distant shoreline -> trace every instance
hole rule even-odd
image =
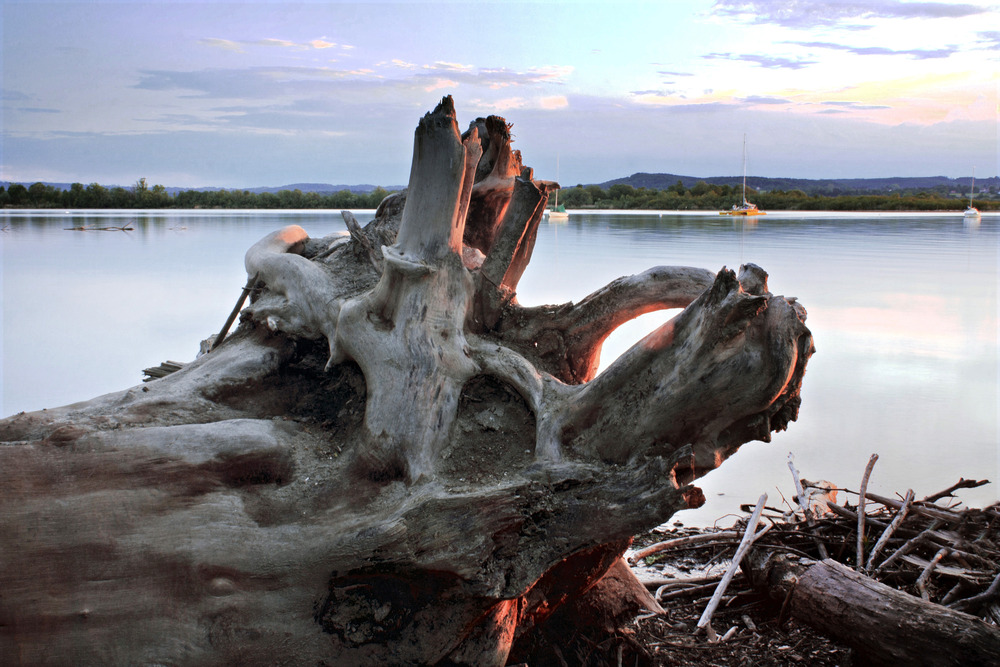
[[[661,189],[617,183],[606,188],[596,185],[563,188],[558,191],[558,203],[569,209],[586,210],[727,211],[745,198],[765,211],[823,211],[902,212],[963,211],[970,202],[970,194],[958,192],[950,185],[936,186],[932,189],[874,193],[811,194],[799,189],[755,190],[748,184],[744,192],[740,185],[699,181],[688,188],[679,180],[668,188]],[[367,192],[358,192],[345,189],[333,193],[305,192],[299,189],[259,192],[244,190],[185,190],[171,193],[162,185],[149,185],[141,178],[134,186],[107,188],[95,183],[85,186],[75,182],[68,190],[38,182],[29,187],[16,183],[7,188],[0,185],[0,208],[57,209],[262,209],[273,210],[296,209],[375,209],[388,196],[395,193],[379,186]],[[1000,195],[996,186],[990,184],[988,192],[979,191],[972,204],[982,211],[1000,210]]]
[[[683,217],[708,217],[755,223],[765,222],[770,218],[785,219],[796,215],[865,216],[874,217],[909,216],[962,217],[963,209],[919,210],[775,210],[765,211],[766,215],[748,218],[742,217],[720,216],[720,211],[715,209],[633,209],[599,208],[571,208],[566,211],[574,216],[587,216],[607,214],[622,215],[667,215]],[[145,209],[125,208],[64,208],[56,207],[44,208],[8,206],[0,210],[0,217],[11,218],[11,214],[21,213],[55,217],[71,217],[111,215],[118,217],[158,215],[166,213],[185,215],[198,215],[227,213],[232,214],[249,214],[265,211],[284,211],[288,213],[339,215],[341,210],[349,210],[357,214],[374,214],[377,208],[305,208],[293,209],[231,208],[149,208]],[[983,217],[1000,217],[1000,209],[982,210]]]

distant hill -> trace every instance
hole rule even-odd
[[[954,179],[942,176],[841,179],[802,179],[747,176],[747,185],[757,191],[785,190],[800,190],[809,195],[865,194],[932,190],[942,188],[947,190],[968,191],[969,179]],[[714,185],[741,185],[742,176],[709,177],[705,178],[665,173],[644,173],[640,172],[627,177],[615,179],[596,184],[603,189],[619,184],[662,190],[674,185],[680,181],[687,190],[702,181]],[[1000,177],[976,179],[976,190],[987,190],[991,187],[1000,189]]]

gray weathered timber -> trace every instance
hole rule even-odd
[[[776,600],[787,601],[791,615],[827,635],[835,638],[856,649],[861,664],[890,666],[903,665],[934,667],[984,667],[1000,664],[1000,630],[975,617],[919,598],[881,583],[830,559],[815,561],[776,554],[762,549],[756,551],[744,566],[756,584],[767,589]]]
[[[450,97],[418,124],[409,188],[383,201],[373,222],[342,237],[315,239],[295,225],[266,236],[246,253],[246,271],[258,284],[236,330],[215,349],[160,380],[88,401],[0,420],[0,654],[22,664],[503,664],[510,659],[530,661],[548,622],[569,642],[573,618],[605,618],[592,632],[649,603],[620,560],[632,536],[703,500],[692,480],[717,466],[744,441],[767,438],[796,417],[804,368],[813,349],[802,306],[768,291],[766,273],[751,265],[739,271],[662,267],[616,281],[576,304],[523,309],[516,300],[517,283],[529,260],[551,182],[537,181],[510,146],[509,125],[501,118],[478,119],[460,134]],[[606,336],[630,316],[666,306],[686,309],[597,376],[594,361]]]

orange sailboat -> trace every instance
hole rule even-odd
[[[743,154],[743,169],[742,198],[740,204],[736,204],[729,210],[721,211],[719,215],[744,216],[750,216],[765,215],[766,211],[762,211],[754,204],[749,202],[746,198],[746,135],[744,135]]]

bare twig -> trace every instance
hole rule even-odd
[[[946,489],[931,495],[924,498],[921,502],[926,503],[933,503],[942,498],[953,495],[954,491],[964,488],[976,488],[989,483],[989,480],[968,480],[960,477],[959,481]]]
[[[941,524],[935,520],[929,527],[905,543],[876,568],[876,574],[881,571],[889,567],[912,550],[921,543],[929,539],[930,534]]]
[[[918,514],[950,524],[955,523],[962,518],[963,513],[945,509],[934,505],[926,505],[921,501],[916,501],[912,503],[911,510],[914,514]],[[867,492],[863,494],[866,498],[895,509],[900,509],[903,502],[896,499],[885,497],[871,492]]]
[[[788,460],[788,466],[792,474],[796,495],[796,500],[803,512],[808,526],[814,535],[814,540],[819,554],[822,559],[827,559],[829,555],[823,543],[814,533],[814,529],[816,524],[814,516],[807,503],[799,474],[794,465],[793,454],[789,451]]]
[[[878,454],[872,454],[866,467],[864,475],[862,479],[859,493],[857,535],[857,549],[856,554],[858,571],[864,568],[864,553],[863,549],[865,522],[865,495],[869,478],[875,464],[878,459]]]
[[[950,553],[949,547],[941,547],[932,559],[926,566],[919,577],[916,582],[916,586],[923,600],[929,600],[930,597],[926,589],[926,585],[934,569],[939,562]]]
[[[255,274],[249,278],[238,299],[236,304],[222,327],[216,337],[209,351],[213,351],[222,343],[251,291],[258,279],[258,274]]]
[[[648,546],[634,553],[627,558],[628,562],[633,565],[645,558],[663,551],[683,547],[718,542],[724,543],[731,541],[740,536],[739,531],[729,530],[711,533],[691,535],[661,542]]]
[[[662,586],[657,591],[654,597],[660,602],[676,598],[690,596],[709,591],[717,587],[719,578],[714,581],[709,583],[686,587],[675,590],[671,590],[660,593],[665,589],[669,586]]]
[[[869,554],[866,565],[864,569],[866,573],[870,571],[877,555],[878,555],[905,518],[908,512],[914,497],[914,493],[911,488],[907,492],[902,505],[889,525],[882,533]]]
[[[759,533],[755,532],[767,499],[767,493],[760,496],[753,513],[748,521],[747,527],[731,563],[698,622],[696,628],[705,628],[711,641],[715,634],[711,627],[711,617],[718,605],[725,591],[736,572],[745,553],[756,539],[770,529],[770,525]]]
[[[668,589],[674,589],[679,588],[692,589],[693,587],[705,584],[717,584],[721,578],[722,574],[711,576],[683,578],[673,578],[669,577],[653,580],[640,580],[643,585],[648,589],[656,589],[654,597],[658,596]]]
[[[953,602],[947,606],[962,611],[971,611],[976,605],[990,601],[991,599],[1000,595],[1000,573],[998,573],[986,590],[979,594],[974,596]]]
[[[939,602],[939,604],[947,606],[954,601],[961,593],[966,584],[963,580],[959,580]]]

